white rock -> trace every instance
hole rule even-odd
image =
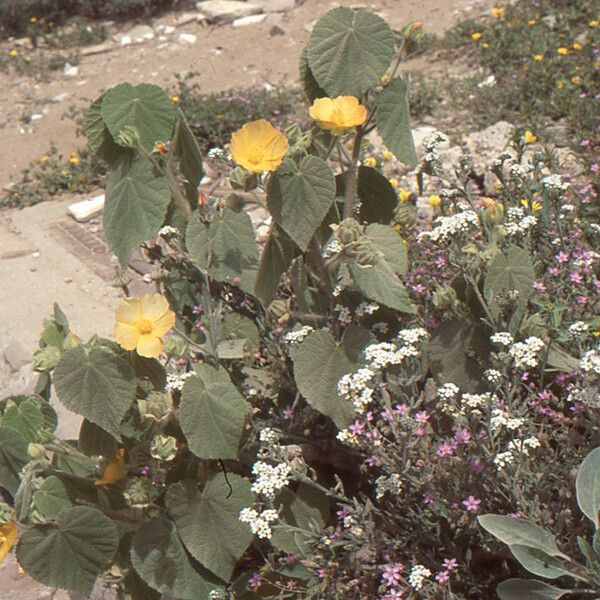
[[[253,3],[259,5],[264,12],[283,12],[294,9],[296,5],[296,0],[253,0]]]
[[[171,26],[165,26],[163,32],[164,35],[169,35],[175,31],[175,27]]]
[[[215,22],[230,22],[238,18],[250,15],[257,14],[262,12],[261,6],[255,4],[250,2],[246,2],[239,0],[206,0],[196,4],[196,8],[204,14],[208,20]]]
[[[235,28],[261,23],[266,19],[267,14],[258,14],[256,15],[251,15],[239,18],[234,20],[232,24]]]
[[[196,35],[188,33],[181,33],[178,38],[179,42],[190,44],[194,44],[195,43],[197,38]]]
[[[128,45],[132,43],[132,38],[128,35],[123,35],[119,37],[119,43],[124,46],[124,45]]]
[[[77,76],[78,72],[78,68],[77,66],[73,66],[68,63],[65,63],[63,70],[63,74],[67,77],[73,77]]]
[[[153,39],[155,36],[154,30],[150,26],[146,25],[138,25],[128,32],[128,34],[135,43],[141,43]]]
[[[67,92],[63,92],[57,95],[52,98],[52,101],[57,103],[62,101],[66,99],[69,95],[69,93]]]
[[[37,114],[32,114],[30,117],[30,119],[32,122],[38,120],[42,118],[43,116],[42,114],[36,113]]]
[[[79,222],[87,221],[88,220],[102,212],[105,200],[105,195],[104,194],[72,204],[67,209],[67,213]]]

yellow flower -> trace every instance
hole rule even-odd
[[[79,164],[81,159],[80,158],[77,152],[71,152],[69,156],[68,162],[71,164]]]
[[[245,124],[242,128],[233,133],[231,140],[230,150],[234,161],[251,172],[258,173],[265,171],[274,171],[282,161],[288,149],[288,141],[285,135],[275,128],[265,119],[260,119]]]
[[[578,85],[582,83],[582,78],[579,76],[574,76],[571,78],[571,82],[576,85]]]
[[[30,19],[30,21],[32,24],[37,22],[37,18],[35,16],[31,16]]]
[[[367,110],[365,106],[361,105],[356,97],[352,96],[339,96],[333,99],[325,97],[316,99],[308,111],[310,115],[317,123],[321,127],[330,131],[336,135],[338,135],[351,128],[362,125],[366,121],[367,115]]]
[[[0,526],[0,563],[4,560],[8,554],[17,537],[17,529],[15,525],[11,523],[5,523]]]
[[[127,471],[125,464],[125,451],[122,447],[116,450],[115,456],[109,464],[105,468],[101,479],[95,481],[95,485],[99,486],[104,485],[111,485],[126,477]]]
[[[47,155],[43,155],[40,160],[40,161],[44,163],[48,162],[49,158],[49,156]]]
[[[481,39],[482,35],[480,32],[476,32],[472,34],[471,37],[474,41],[477,41]]]
[[[600,23],[600,21],[598,20],[593,20],[589,21],[588,25],[593,28],[597,27]]]
[[[381,75],[380,82],[382,85],[386,85],[389,81],[390,78],[388,74]]]
[[[493,7],[491,11],[491,14],[493,17],[498,19],[501,18],[504,12],[504,8],[500,7]]]
[[[556,86],[559,89],[563,89],[565,84],[564,81],[557,81]]]
[[[11,49],[9,52],[9,56],[14,57],[18,56],[18,51],[15,49]]]
[[[524,144],[532,144],[536,142],[537,138],[531,131],[527,130],[523,136],[523,140]]]
[[[399,198],[401,202],[406,202],[410,200],[411,196],[412,195],[410,191],[403,188],[401,188],[399,192]]]
[[[539,212],[542,208],[542,204],[538,201],[533,201],[533,202],[531,206],[533,212]]]
[[[384,150],[382,154],[384,160],[388,161],[392,159],[392,153],[388,150]]]
[[[377,160],[373,157],[369,157],[364,160],[364,165],[368,167],[375,168],[377,165]]]
[[[430,205],[434,208],[438,207],[440,206],[442,201],[440,196],[438,195],[430,195],[428,201]]]
[[[533,56],[533,60],[538,62],[543,60],[543,56],[539,54],[537,54]]]
[[[560,55],[564,55],[563,56],[568,54],[568,49],[565,47],[560,47],[557,49],[557,53]]]
[[[31,62],[31,56],[27,56],[29,55],[25,56],[24,56],[23,60],[26,62]]]
[[[397,189],[399,184],[397,179],[395,178],[391,178],[389,181],[391,185],[394,189]]]
[[[528,20],[528,25],[531,26],[535,25],[537,21],[535,20],[537,19],[532,19]]]
[[[524,198],[520,200],[520,204],[525,208],[527,209],[529,206],[529,201],[526,199]]]
[[[173,103],[179,103],[180,97],[177,95],[172,95],[171,94],[170,99]]]
[[[573,49],[578,51],[582,49],[582,45],[580,43],[576,42],[572,44],[572,47]]]
[[[120,346],[127,350],[136,350],[139,355],[150,358],[159,357],[164,347],[161,337],[174,327],[176,318],[174,313],[170,308],[166,298],[159,294],[146,294],[139,298],[129,298],[122,300],[115,314],[116,322],[114,328],[115,339]]]
[[[489,48],[489,43],[484,42],[483,44],[482,42],[482,48],[486,49]]]

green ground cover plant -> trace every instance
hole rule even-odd
[[[124,298],[116,308],[113,338],[79,339],[58,305],[45,324],[33,365],[40,374],[34,394],[7,398],[0,403],[0,479],[5,501],[0,507],[0,558],[15,545],[17,559],[27,573],[44,584],[88,595],[95,585],[113,588],[120,599],[379,599],[518,600],[598,597],[598,412],[600,405],[598,224],[582,216],[598,200],[591,178],[560,175],[531,130],[517,129],[512,145],[488,164],[495,193],[484,196],[472,176],[472,157],[464,155],[451,170],[441,159],[446,136],[436,131],[424,140],[420,158],[415,151],[409,120],[409,80],[398,72],[417,27],[396,35],[382,18],[365,10],[342,7],[327,12],[315,25],[299,63],[300,82],[310,108],[281,130],[260,115],[233,130],[227,144],[203,152],[180,101],[156,86],[122,84],[104,92],[87,110],[83,124],[90,151],[107,168],[104,234],[122,269],[138,246],[151,265],[157,293]],[[366,137],[377,130],[392,160],[410,167],[428,204],[415,204],[415,195],[397,188],[367,153]],[[51,397],[84,418],[77,440],[58,440]],[[230,193],[217,197],[198,190],[208,165],[228,170]],[[270,215],[269,235],[259,248],[252,221],[242,207],[249,197]]]

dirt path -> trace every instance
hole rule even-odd
[[[380,14],[396,29],[413,20],[421,20],[426,30],[439,33],[461,18],[476,16],[493,4],[493,0],[381,0],[365,3],[348,0],[305,0],[302,4],[284,13],[272,13],[261,23],[236,28],[231,25],[206,25],[195,21],[185,22],[193,15],[178,13],[156,20],[153,24],[156,35],[154,39],[138,44],[122,46],[116,42],[109,42],[111,49],[106,52],[82,57],[76,76],[67,77],[61,72],[52,72],[50,81],[37,81],[29,77],[0,75],[0,132],[3,140],[0,167],[0,187],[5,185],[35,158],[39,158],[54,142],[62,152],[72,151],[84,142],[76,139],[74,122],[60,119],[72,104],[86,106],[84,100],[94,99],[102,90],[124,81],[155,83],[162,86],[174,86],[176,73],[199,72],[201,86],[206,92],[217,91],[239,86],[290,83],[295,81],[299,55],[306,42],[314,21],[329,9],[338,5],[363,6]],[[191,34],[197,38],[194,43],[180,41],[180,34]],[[21,120],[33,114],[42,116],[27,124]],[[164,35],[164,26],[176,28],[172,33]],[[0,52],[6,52],[11,46],[4,43]]]

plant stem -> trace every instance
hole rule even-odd
[[[318,242],[314,237],[311,241],[309,249],[309,255],[316,268],[317,269],[324,293],[327,295],[328,299],[331,299],[332,295],[332,287],[330,275],[325,265]]]
[[[357,163],[360,155],[363,133],[363,129],[360,125],[357,129],[353,145],[352,158],[349,171],[346,174],[346,181],[345,198],[343,216],[344,219],[352,217],[357,187]]]

